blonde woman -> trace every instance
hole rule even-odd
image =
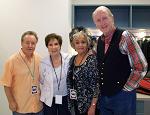
[[[77,55],[73,56],[70,61],[69,64],[68,74],[67,79],[68,93],[69,107],[70,111],[73,107],[74,109],[75,115],[95,115],[95,113],[97,98],[99,92],[97,88],[97,79],[98,73],[96,63],[96,59],[95,55],[89,53],[91,42],[90,35],[89,37],[89,32],[83,27],[76,27],[74,28],[73,28],[69,35],[71,45],[77,53]]]

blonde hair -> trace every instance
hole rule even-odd
[[[91,42],[91,34],[86,28],[82,27],[76,27],[74,28],[73,28],[71,32],[69,34],[70,43],[73,49],[74,47],[73,40],[80,37],[82,35],[86,38],[88,45],[89,49],[90,48]]]

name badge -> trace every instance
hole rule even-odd
[[[62,104],[62,95],[56,95],[55,98],[55,104]]]
[[[70,99],[78,100],[77,99],[77,93],[75,89],[70,89]]]
[[[31,91],[32,94],[37,94],[38,92],[38,86],[34,85],[33,84],[31,89],[32,93]]]

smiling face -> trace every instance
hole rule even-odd
[[[114,19],[112,13],[109,11],[110,10],[105,7],[99,7],[98,10],[97,8],[93,14],[93,20],[96,25],[97,28],[101,30],[104,34],[106,37],[113,29],[114,31],[115,26],[114,25]]]
[[[28,35],[28,34],[24,36],[21,42],[22,50],[27,57],[28,57],[32,56],[34,51],[35,51],[36,43],[37,45],[37,40],[35,36],[33,35]]]
[[[87,52],[88,50],[88,43],[87,38],[82,34],[78,34],[80,35],[74,36],[73,42],[72,40],[73,46],[75,50],[78,54],[83,54]]]
[[[60,51],[61,47],[57,39],[51,39],[48,43],[48,50],[51,56],[56,56],[60,54]]]

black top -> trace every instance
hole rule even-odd
[[[91,104],[91,102],[93,98],[98,96],[99,90],[97,88],[98,70],[97,71],[96,56],[94,55],[89,55],[86,60],[83,64],[79,66],[75,66],[74,64],[74,60],[75,56],[73,56],[70,60],[69,66],[70,64],[70,66],[68,70],[67,79],[67,84],[68,92],[69,96],[67,97],[70,97],[70,89],[74,88],[77,92],[77,99],[76,101],[77,107],[80,113],[86,113],[88,109]],[[69,104],[69,110],[71,110],[71,108],[75,106],[74,102],[75,101],[69,98],[68,100]],[[73,77],[74,75],[75,79],[73,81]]]

